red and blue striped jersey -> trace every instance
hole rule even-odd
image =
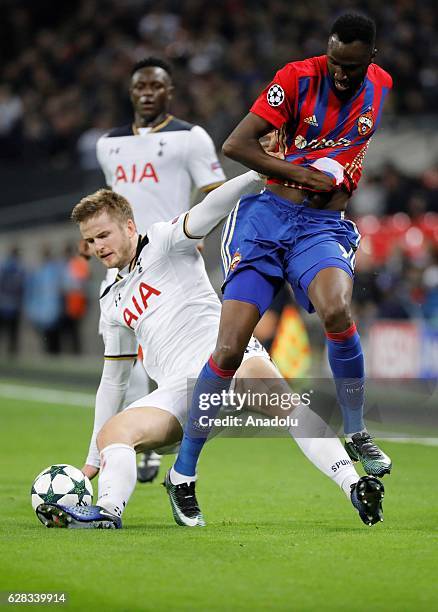
[[[370,64],[365,78],[361,86],[349,100],[342,100],[336,95],[334,86],[328,72],[327,56],[323,55],[296,62],[291,62],[278,71],[273,80],[263,91],[253,105],[250,110],[270,123],[277,129],[284,126],[286,139],[285,160],[300,165],[308,165],[317,159],[323,157],[333,158],[344,167],[344,186],[350,193],[356,188],[362,174],[362,164],[371,139],[379,124],[385,98],[392,85],[392,77],[376,64]],[[271,178],[268,182],[282,183],[281,180]]]

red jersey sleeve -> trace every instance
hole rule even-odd
[[[393,86],[393,80],[390,74],[383,69],[377,64],[371,64],[368,70],[368,77],[374,82],[381,86],[391,89]]]
[[[297,77],[293,62],[285,66],[277,72],[274,78],[271,82],[262,92],[252,106],[250,111],[266,120],[278,129],[285,123],[291,120],[295,116],[297,107]]]

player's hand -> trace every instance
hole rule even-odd
[[[282,134],[282,129],[278,131],[276,130],[272,131],[260,139],[260,143],[265,153],[271,156],[284,160],[285,156],[285,147],[284,138]]]
[[[285,156],[284,149],[281,144],[279,138],[279,133],[276,129],[263,136],[259,141],[261,146],[266,154],[273,157],[283,160]],[[261,173],[263,172],[258,172],[260,178],[266,181],[268,175]]]
[[[318,191],[327,192],[331,191],[336,187],[334,179],[323,172],[315,169],[298,168],[298,177],[293,179],[294,180],[299,183],[305,188],[307,187],[314,191]]]
[[[82,473],[86,476],[91,480],[99,473],[99,468],[96,467],[88,464],[85,464],[81,469]]]

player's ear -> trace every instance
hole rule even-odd
[[[167,95],[168,101],[170,101],[174,98],[173,97],[174,86],[170,84],[167,89]]]
[[[133,219],[128,219],[127,224],[128,235],[131,237],[132,236],[137,232],[135,223]]]
[[[371,62],[373,62],[377,54],[377,48],[375,48],[372,50],[371,57]]]

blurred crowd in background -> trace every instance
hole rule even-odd
[[[25,319],[40,337],[41,349],[48,354],[72,353],[77,355],[82,352],[81,331],[81,322],[87,313],[89,293],[89,266],[87,261],[77,253],[77,245],[67,244],[63,253],[54,253],[48,244],[43,244],[41,248],[39,261],[32,266],[24,262],[18,246],[13,246],[4,259],[0,261],[0,352],[6,352],[12,357],[20,352],[21,330],[22,324]]]
[[[163,55],[172,61],[175,69],[174,79],[178,93],[173,103],[173,113],[204,126],[218,146],[247,111],[251,103],[278,68],[288,62],[325,52],[330,24],[339,13],[349,9],[367,10],[377,21],[378,62],[393,75],[395,86],[385,110],[386,114],[417,116],[433,112],[438,105],[438,41],[436,34],[438,23],[436,4],[431,0],[397,0],[387,3],[376,0],[340,2],[333,0],[315,0],[310,3],[281,0],[227,0],[215,3],[204,0],[124,0],[85,0],[55,4],[51,1],[5,0],[0,7],[0,47],[2,59],[0,99],[1,156],[39,163],[48,159],[57,165],[68,164],[79,158],[84,166],[94,162],[93,149],[97,136],[108,128],[132,120],[127,90],[130,70],[134,62],[147,55]]]
[[[4,0],[0,7],[0,49],[3,61],[0,71],[0,159],[2,167],[58,172],[76,167],[90,173],[98,168],[95,152],[96,141],[109,128],[131,122],[132,110],[127,90],[132,63],[148,55],[164,56],[173,63],[176,92],[171,109],[175,115],[204,127],[212,137],[218,149],[275,71],[285,63],[325,52],[328,29],[337,15],[348,10],[365,10],[377,20],[377,61],[394,77],[394,86],[385,108],[386,121],[403,118],[425,126],[438,107],[438,12],[432,0],[355,1],[315,0],[310,3],[285,0],[226,0],[214,4],[205,0],[83,0],[56,4],[51,0]],[[355,306],[358,315],[368,321],[376,317],[424,319],[438,325],[438,160],[431,159],[429,167],[416,176],[404,174],[390,162],[365,174],[350,206],[349,215],[356,219],[364,238],[357,259]],[[68,268],[72,253],[55,258],[45,246],[36,269],[25,270],[15,249],[0,264],[0,313],[2,334],[7,327],[4,322],[19,308],[37,329],[55,329],[54,333],[43,333],[46,350],[56,352],[70,341],[71,350],[80,351],[78,335],[65,310],[70,279]],[[37,280],[39,290],[48,292],[45,308],[32,308],[32,295]],[[15,269],[16,286],[3,279]],[[52,323],[41,320],[43,310]]]

